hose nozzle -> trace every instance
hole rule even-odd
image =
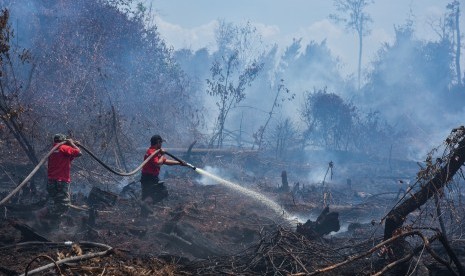
[[[196,167],[189,163],[188,163],[173,155],[168,152],[164,151],[166,152],[164,153],[168,155],[177,161],[181,163],[182,163],[186,164],[186,166],[194,170],[196,170]]]
[[[186,164],[185,162],[186,166],[194,170],[195,172],[196,168],[195,166],[191,164],[186,162]]]

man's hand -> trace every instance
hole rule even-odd
[[[79,148],[76,146],[79,145],[79,142],[72,140],[74,139],[69,138],[65,140],[68,145],[75,148]]]

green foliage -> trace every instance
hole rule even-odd
[[[355,114],[355,108],[353,105],[346,103],[337,95],[333,93],[328,93],[325,88],[317,90],[316,88],[312,93],[307,91],[301,110],[301,117],[307,127],[304,136],[305,140],[315,146],[322,146],[327,149],[340,150],[347,150]]]

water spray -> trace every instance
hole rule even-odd
[[[221,184],[225,186],[241,193],[261,202],[265,205],[270,208],[274,211],[279,215],[290,221],[295,221],[295,217],[293,217],[287,212],[279,205],[275,202],[268,198],[264,195],[257,192],[221,178],[202,169],[196,167],[188,163],[165,151],[164,153],[171,157],[177,161],[184,164],[188,167],[192,169],[200,174],[215,180]]]

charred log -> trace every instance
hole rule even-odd
[[[289,185],[287,175],[287,173],[284,169],[281,174],[282,182],[282,186],[280,187],[280,191],[283,192],[289,192]]]
[[[30,227],[27,225],[11,219],[8,220],[8,221],[10,225],[21,232],[21,242],[34,241],[41,241],[45,242],[49,241],[49,240],[36,232]]]
[[[305,236],[311,240],[321,237],[328,234],[332,232],[336,232],[340,230],[339,213],[337,212],[330,212],[327,206],[318,217],[316,221],[307,220],[307,222],[303,224],[297,224],[296,232],[301,234]]]
[[[197,141],[193,141],[195,142],[191,143],[187,150],[186,154],[185,155],[185,160],[188,162],[192,162],[192,156],[191,158],[192,152],[192,150]]]

